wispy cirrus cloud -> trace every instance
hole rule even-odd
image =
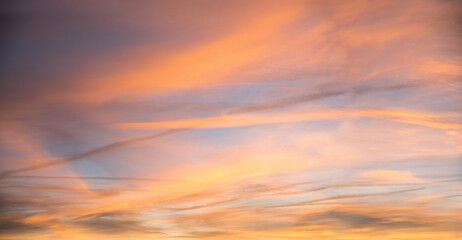
[[[402,171],[382,170],[371,170],[373,171],[368,171],[360,173],[358,176],[365,179],[380,181],[399,182],[422,182],[422,180],[414,176],[411,172],[407,171]]]
[[[1,237],[7,239],[169,239],[437,239],[456,239],[460,234],[460,194],[461,112],[460,103],[461,83],[459,14],[460,4],[454,1],[289,1],[186,1],[182,0],[143,2],[64,2],[47,0],[42,2],[26,1],[1,3],[6,27],[0,43],[3,55],[0,60],[0,155],[0,217]]]

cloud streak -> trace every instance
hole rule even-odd
[[[13,240],[82,239],[120,240],[133,239],[241,239],[248,240],[327,239],[393,239],[452,240],[461,237],[460,181],[462,144],[461,86],[460,3],[456,1],[419,0],[401,1],[319,1],[203,0],[66,2],[51,0],[40,1],[2,1],[2,26],[0,76],[0,238]]]
[[[0,173],[0,179],[14,174],[31,171],[54,166],[79,160],[95,155],[110,151],[125,146],[145,141],[159,138],[186,131],[193,129],[200,128],[200,126],[205,126],[210,122],[218,121],[218,119],[225,118],[229,115],[239,115],[237,114],[256,112],[281,108],[305,102],[309,102],[328,97],[339,95],[346,92],[343,90],[335,90],[326,92],[316,93],[309,95],[281,100],[277,102],[269,104],[261,104],[260,106],[246,107],[230,112],[226,114],[193,122],[192,124],[188,124],[181,128],[176,128],[152,135],[124,140],[122,141],[116,142],[81,153],[64,159],[60,159],[37,165],[14,170],[6,171]],[[412,85],[399,85],[397,86],[376,87],[366,88],[362,88],[358,91],[353,91],[356,93],[366,93],[372,91],[388,91],[411,87],[415,87]]]

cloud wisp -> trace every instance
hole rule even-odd
[[[390,239],[453,240],[462,237],[460,216],[462,132],[460,17],[461,4],[457,1],[420,0],[398,1],[377,0],[327,1],[297,0],[293,1],[235,0],[83,1],[67,2],[54,0],[34,1],[2,1],[2,26],[0,71],[0,238],[12,240],[83,240],[170,239],[183,240],[202,239],[219,240]]]
[[[244,113],[249,113],[275,109],[282,108],[297,104],[309,102],[342,94],[346,92],[345,90],[333,90],[324,92],[280,100],[274,103],[266,104],[261,104],[260,106],[244,107],[219,116],[203,119],[188,126],[167,130],[157,134],[134,138],[108,144],[67,158],[54,160],[46,163],[19,169],[6,171],[0,173],[0,179],[14,174],[36,170],[49,167],[76,161],[95,155],[110,151],[114,149],[144,141],[151,140],[201,127],[228,116],[238,115]],[[415,87],[415,85],[403,85],[379,87],[362,88],[353,92],[362,94],[370,92],[383,91],[391,91],[404,88]]]

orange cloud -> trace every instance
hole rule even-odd
[[[140,64],[129,68],[118,70],[114,73],[92,81],[81,97],[95,100],[110,97],[138,97],[150,94],[156,94],[173,89],[182,89],[192,87],[201,87],[205,84],[220,84],[230,81],[235,83],[236,79],[230,79],[229,76],[243,67],[261,60],[273,45],[272,39],[278,37],[282,30],[301,16],[300,5],[293,1],[291,4],[279,5],[270,4],[261,8],[262,11],[256,12],[251,18],[247,20],[244,26],[240,25],[230,29],[222,36],[200,43],[185,50],[173,53],[160,60],[154,58],[155,53],[145,54],[141,57],[134,57],[133,61]]]
[[[381,118],[418,125],[435,128],[448,129],[462,129],[462,123],[445,119],[437,114],[431,113],[401,110],[385,109],[364,109],[354,110],[332,109],[312,111],[305,113],[286,113],[258,114],[224,115],[208,118],[201,118],[172,121],[152,122],[124,123],[115,124],[114,127],[124,129],[169,129],[189,128],[192,126],[198,126],[198,128],[227,128],[266,124],[289,123],[315,120],[320,119],[358,118],[362,117]]]
[[[186,239],[241,239],[245,240],[308,239],[458,239],[460,235],[460,203],[456,202],[459,189],[452,185],[455,181],[430,181],[415,176],[427,170],[414,160],[414,170],[399,170],[399,162],[430,156],[441,158],[459,156],[460,150],[454,147],[462,131],[461,115],[457,108],[458,84],[461,68],[447,33],[455,20],[448,9],[456,7],[451,1],[256,1],[249,4],[244,1],[217,2],[199,0],[183,8],[188,1],[157,2],[130,8],[130,4],[122,4],[130,17],[115,29],[153,34],[139,34],[143,43],[127,41],[127,46],[108,48],[110,53],[94,54],[105,42],[96,45],[81,59],[69,59],[72,63],[96,57],[87,67],[71,66],[69,72],[38,74],[32,70],[31,79],[13,78],[5,83],[8,104],[2,115],[0,134],[6,158],[2,161],[0,203],[2,214],[0,224],[7,232],[0,239]],[[217,115],[222,110],[203,108],[200,114],[175,109],[177,115],[157,109],[150,120],[150,111],[142,109],[143,114],[131,117],[132,111],[120,110],[118,104],[138,104],[137,100],[166,101],[168,106],[190,100],[188,90],[202,90],[200,100],[216,103],[230,100],[264,102]],[[60,52],[67,45],[85,45],[76,33],[48,49],[41,45],[49,38],[39,38],[40,29],[28,26],[18,30],[32,36],[34,48],[27,48],[27,41],[20,38],[10,50],[15,59],[25,59],[42,51]],[[77,22],[96,26],[92,31],[105,30],[113,19],[100,19],[98,14],[113,8],[86,6],[57,14],[78,16],[58,23]],[[84,146],[88,150],[69,156],[53,156],[54,150],[61,147],[60,139],[47,135],[47,127],[56,126],[75,130],[90,129],[87,136],[76,135],[81,146],[76,147],[72,141],[61,143],[74,152]],[[336,109],[337,102],[326,108],[311,108],[307,111],[287,110],[297,104],[314,107],[316,101],[334,96],[352,103],[344,109]],[[37,64],[42,72],[49,68],[60,72],[61,64],[50,64],[40,56],[40,62],[19,62],[18,69]],[[187,28],[197,36],[169,45],[177,30]],[[315,120],[336,120],[320,127],[299,128],[297,123]],[[171,129],[155,134],[136,137],[137,131],[121,131],[126,129],[143,130]],[[197,135],[179,134],[190,129],[212,129],[229,128],[225,131],[204,131]],[[341,177],[364,167],[380,169],[361,172],[351,179]],[[402,183],[423,185],[413,191],[397,189]],[[271,124],[265,131],[232,128]],[[384,170],[374,165],[376,159],[391,164],[393,170]],[[43,176],[21,177],[16,174],[40,170]],[[213,17],[194,15],[193,7],[212,13]],[[95,166],[100,165],[108,176],[93,176]],[[445,171],[458,163],[437,162],[444,167],[432,171]],[[254,95],[255,85],[249,86],[252,82],[263,82],[262,92]],[[209,28],[208,21],[225,21],[216,28]],[[53,26],[55,19],[46,14],[43,22]],[[153,8],[166,12],[167,18],[159,18]],[[249,87],[243,92],[228,94],[236,87]],[[88,33],[82,39],[98,39],[99,34]],[[159,176],[180,181],[151,181]],[[137,144],[155,139],[162,144]],[[95,165],[87,166],[73,163],[81,160]],[[430,184],[442,184],[442,188],[426,188]],[[171,8],[178,9],[181,16],[171,14]],[[233,12],[212,12],[231,7]],[[159,26],[169,31],[149,31]],[[51,5],[36,10],[40,14]],[[29,15],[29,10],[16,15]],[[235,131],[229,139],[227,131]],[[426,96],[432,104],[422,101]],[[225,139],[215,139],[217,133]],[[312,179],[316,184],[304,184]],[[385,86],[377,83],[394,82]]]

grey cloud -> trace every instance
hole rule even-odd
[[[216,237],[226,235],[231,235],[230,232],[222,231],[194,231],[190,232],[186,232],[187,236],[184,237],[193,238],[203,238]]]
[[[162,234],[162,232],[157,229],[150,227],[145,226],[142,221],[136,220],[133,213],[128,214],[123,212],[106,212],[97,214],[87,215],[71,221],[71,225],[88,230],[99,233],[112,234],[118,234],[134,232],[139,232],[157,234]]]
[[[375,217],[371,217],[366,215],[356,213],[352,213],[337,211],[331,211],[326,214],[325,217],[338,220],[343,223],[347,223],[346,224],[355,228],[368,227],[371,225],[375,225],[384,221],[384,219]]]
[[[46,231],[48,228],[42,225],[30,224],[23,222],[24,219],[32,215],[36,212],[41,210],[46,206],[42,204],[22,198],[14,197],[1,194],[0,197],[0,235],[9,235],[29,233]]]
[[[396,191],[383,192],[366,194],[356,194],[340,195],[328,197],[317,199],[306,201],[290,204],[279,205],[271,206],[266,207],[268,208],[291,207],[309,205],[317,203],[322,202],[333,200],[351,199],[354,198],[374,197],[391,195],[392,194],[396,194],[409,192],[422,190],[426,188],[420,188],[408,189]],[[323,189],[325,188],[320,188]]]
[[[312,225],[323,225],[328,224],[334,226],[340,230],[345,229],[360,229],[364,228],[376,230],[383,230],[407,228],[418,228],[431,226],[432,224],[424,222],[425,221],[420,222],[412,218],[411,213],[400,217],[408,220],[393,220],[394,215],[389,215],[385,217],[381,216],[374,216],[374,215],[338,209],[337,210],[333,210],[323,213],[310,215],[306,216],[295,224],[295,226]],[[377,211],[376,215],[380,215],[381,213]]]
[[[2,219],[1,221],[0,219],[0,235],[22,234],[38,232],[43,232],[48,230],[48,228],[36,225],[24,223],[19,221]]]

